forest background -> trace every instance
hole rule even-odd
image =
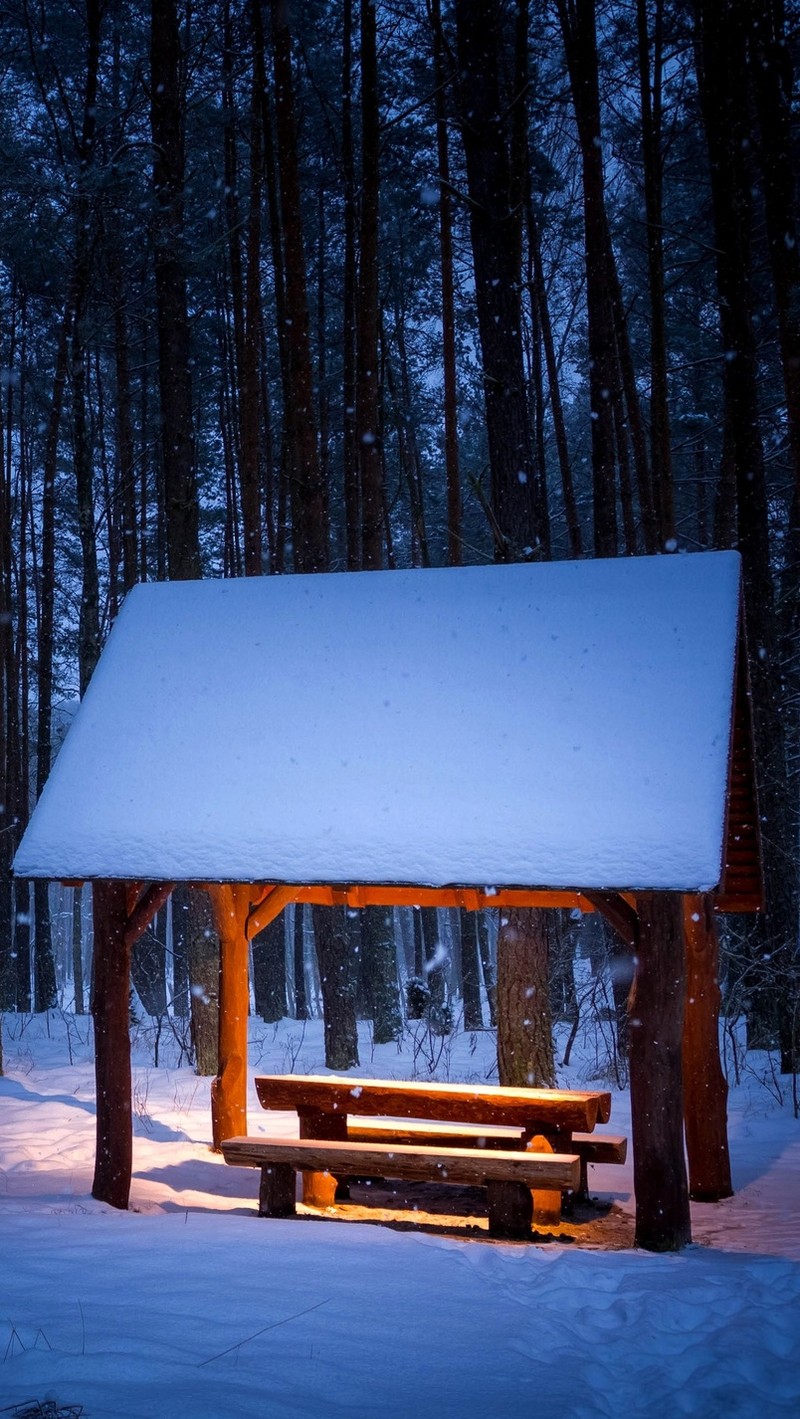
[[[757,765],[766,909],[758,918],[728,917],[722,927],[726,1018],[747,1017],[749,1044],[773,1048],[784,1072],[796,1065],[798,1028],[798,737],[800,701],[800,259],[796,238],[798,0],[194,0],[9,0],[0,13],[0,766],[0,1009],[85,1009],[92,961],[88,892],[11,880],[13,854],[124,595],[138,581],[740,548],[744,563],[748,663]],[[341,1069],[357,1062],[356,1015],[373,1019],[376,1041],[401,1031],[405,1014],[427,1021],[432,1039],[496,1022],[497,914],[292,908],[253,947],[254,1005],[266,1020],[325,1007],[327,1063]],[[612,1024],[611,1066],[625,1077],[625,993],[631,964],[604,926],[552,911],[518,914],[528,969],[550,977],[515,1082],[553,1082],[551,1011],[575,1021],[589,1002]],[[133,977],[142,1008],[179,1030],[201,1069],[214,1072],[215,942],[198,893],[179,891],[136,948]],[[576,951],[592,957],[592,990],[575,991]]]

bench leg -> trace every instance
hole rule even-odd
[[[295,1170],[289,1163],[274,1163],[261,1168],[259,1196],[259,1216],[286,1217],[295,1215],[296,1210],[295,1201],[296,1181]]]
[[[533,1203],[531,1190],[522,1183],[507,1181],[491,1181],[486,1184],[489,1222],[489,1231],[492,1236],[519,1239],[530,1239],[533,1214]]]
[[[560,1223],[562,1207],[562,1190],[535,1189],[532,1193],[534,1221],[538,1226],[556,1225]],[[535,1135],[527,1144],[527,1151],[550,1153],[569,1150],[554,1147],[550,1139],[542,1135]]]
[[[315,1109],[298,1109],[300,1137],[338,1141],[347,1141],[347,1120],[345,1115],[328,1114]],[[327,1172],[304,1172],[302,1176],[302,1199],[305,1204],[323,1209],[333,1206],[337,1191],[337,1179]]]

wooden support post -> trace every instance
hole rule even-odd
[[[651,892],[637,894],[639,933],[635,975],[629,1002],[632,1133],[636,1210],[635,1245],[654,1251],[678,1250],[691,1240],[689,1199],[684,1156],[681,1052],[684,1009],[684,959],[682,905],[679,894]]]
[[[125,935],[128,918],[128,890],[125,883],[117,881],[97,881],[93,883],[94,968],[91,1010],[94,1019],[96,1098],[96,1153],[92,1196],[124,1211],[128,1206],[132,1169],[132,1101],[130,1035],[130,939]]]
[[[695,1200],[715,1201],[733,1195],[727,1129],[727,1084],[721,1066],[718,1035],[720,1002],[718,938],[711,897],[686,894],[683,898],[683,927],[687,966],[686,1005],[683,1035],[683,1079],[685,1130],[689,1175],[690,1197]]]
[[[219,1071],[211,1086],[212,1130],[212,1147],[218,1151],[224,1139],[247,1134],[247,1057],[249,1001],[249,949],[245,928],[250,902],[250,892],[247,887],[225,884],[209,884],[207,888],[211,901],[220,942],[219,1005]]]

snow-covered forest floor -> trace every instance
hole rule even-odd
[[[619,1246],[633,1208],[631,1165],[592,1169],[591,1193],[614,1208],[582,1237],[577,1227],[530,1244],[494,1243],[479,1231],[442,1227],[440,1217],[417,1231],[338,1220],[258,1220],[256,1171],[227,1167],[210,1149],[209,1083],[177,1060],[175,1039],[162,1035],[156,1069],[152,1027],[136,1030],[134,1181],[131,1212],[120,1214],[92,1200],[94,1085],[90,1020],[51,1011],[50,1016],[4,1017],[5,1077],[0,1080],[0,1254],[4,1258],[0,1331],[0,1413],[49,1397],[58,1413],[79,1405],[86,1419],[255,1419],[436,1417],[440,1419],[609,1419],[613,1416],[796,1416],[800,1408],[800,1125],[793,1112],[789,1081],[776,1079],[765,1056],[750,1056],[729,1101],[735,1197],[718,1205],[693,1205],[694,1245],[679,1255],[659,1257]],[[488,1031],[455,1034],[435,1060],[425,1035],[376,1048],[362,1026],[360,1074],[392,1077],[493,1078],[494,1036]],[[268,1025],[252,1019],[251,1068],[256,1072],[323,1072],[322,1021]],[[597,1043],[586,1038],[558,1079],[563,1086],[597,1087]],[[294,1116],[264,1114],[251,1087],[249,1131],[292,1133]],[[609,1129],[630,1134],[628,1094],[615,1090]]]

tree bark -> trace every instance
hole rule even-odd
[[[465,1030],[471,1031],[483,1028],[480,988],[480,973],[481,969],[479,939],[479,913],[461,909],[461,956],[464,1026]]]
[[[194,1048],[196,1073],[208,1077],[219,1073],[219,1002],[220,938],[209,894],[201,889],[189,889],[181,884],[173,894],[173,938],[177,917],[182,916],[188,951],[188,972],[190,984],[190,1005],[191,1035]]]
[[[497,988],[497,1040],[499,1083],[513,1087],[551,1088],[556,1084],[549,986],[549,922],[547,909],[509,909],[501,914],[498,941]]]
[[[435,92],[435,110],[439,188],[439,240],[441,281],[444,448],[447,512],[448,564],[453,566],[462,564],[462,504],[458,447],[456,336],[453,260],[453,218],[446,102],[445,96],[446,80],[441,10],[441,0],[431,0],[430,13],[433,36]]]
[[[635,1245],[654,1251],[677,1251],[691,1240],[689,1201],[683,1142],[683,1101],[681,1051],[684,1014],[684,955],[681,899],[676,893],[638,893],[639,938],[635,975],[629,1002],[630,1042],[630,1077],[636,1210]]]
[[[342,452],[347,570],[358,570],[361,565],[361,508],[358,453],[356,431],[356,348],[357,330],[356,307],[357,276],[355,170],[352,111],[352,76],[353,0],[344,0],[342,40],[342,151],[344,239],[343,270],[342,354]]]
[[[151,125],[153,148],[153,181],[155,201],[154,240],[159,366],[161,451],[163,466],[165,522],[169,575],[172,580],[198,578],[201,574],[196,476],[195,437],[193,425],[188,301],[183,254],[185,146],[183,58],[176,0],[151,0]]]
[[[78,886],[72,889],[72,926],[71,949],[73,978],[74,1012],[77,1016],[81,1016],[85,1013],[84,992],[82,912],[82,887]]]
[[[365,975],[369,983],[370,1012],[373,1023],[374,1044],[387,1044],[399,1038],[403,1025],[397,978],[397,970],[392,907],[370,907],[362,913],[362,940],[365,957]]]
[[[379,167],[379,117],[376,10],[375,0],[361,0],[360,10],[361,66],[361,202],[357,310],[356,385],[356,433],[361,501],[361,548],[362,566],[366,571],[383,567],[383,491],[380,404],[379,330],[380,326],[378,249],[380,172]]]
[[[304,920],[305,908],[301,903],[296,903],[294,909],[294,927],[293,940],[294,962],[294,1019],[305,1020],[309,1018],[305,977]]]
[[[158,913],[149,928],[143,933],[133,947],[131,959],[131,974],[134,987],[147,1014],[156,1018],[166,1014],[167,1000],[165,969],[166,964],[164,934],[159,925]]]
[[[774,982],[789,973],[796,941],[800,882],[797,853],[786,853],[786,843],[796,841],[792,807],[786,788],[789,777],[786,748],[786,694],[782,677],[779,613],[776,604],[769,531],[770,499],[759,421],[759,356],[755,335],[752,291],[750,138],[747,105],[740,100],[746,85],[746,15],[738,0],[695,0],[695,41],[700,99],[710,164],[723,362],[724,430],[736,491],[736,537],[743,560],[747,646],[760,812],[766,911],[757,928],[761,939],[762,974],[768,990],[754,992],[755,1002],[772,994]],[[783,1069],[793,1066],[787,992],[779,996]]]
[[[290,446],[290,497],[293,532],[295,572],[325,571],[328,564],[326,497],[320,474],[314,404],[305,259],[298,163],[290,33],[286,0],[272,0],[273,42],[278,171],[280,186],[284,268],[288,388],[283,389]]]
[[[347,1070],[359,1064],[356,1012],[356,973],[347,930],[346,909],[313,906],[312,913],[323,1001],[326,1068],[337,1070]]]
[[[254,998],[256,1011],[266,1023],[276,1023],[286,1015],[286,929],[285,916],[282,911],[264,930],[254,937],[252,942]]]
[[[491,478],[491,509],[495,559],[503,561],[538,555],[542,531],[534,525],[533,498],[534,470],[522,351],[520,284],[520,212],[512,197],[514,187],[508,121],[501,93],[500,58],[504,32],[499,0],[458,0],[456,7],[458,61],[460,69],[459,117],[466,158],[470,208],[470,227],[483,373],[484,398]],[[513,107],[523,96],[515,95]]]
[[[588,331],[588,347],[593,489],[594,545],[595,556],[614,556],[617,552],[616,477],[614,453],[613,401],[619,394],[615,354],[615,338],[608,279],[604,182],[598,71],[595,0],[557,0],[571,86],[582,160]]]

